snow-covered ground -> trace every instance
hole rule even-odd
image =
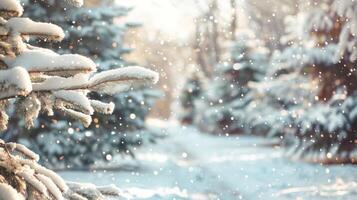
[[[277,147],[273,148],[274,141],[262,138],[245,136],[220,137],[202,133],[193,128],[187,128],[172,124],[161,127],[168,135],[165,139],[159,140],[157,144],[145,146],[136,151],[137,161],[119,159],[113,162],[112,166],[120,166],[120,170],[99,170],[92,172],[60,172],[64,178],[71,181],[92,182],[98,185],[115,184],[123,190],[123,199],[187,199],[200,200],[217,199],[224,200],[247,199],[302,200],[317,200],[336,199],[351,200],[356,199],[357,191],[357,166],[323,166],[289,161],[282,156],[282,150]]]

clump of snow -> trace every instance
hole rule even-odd
[[[23,179],[36,190],[40,192],[40,194],[46,196],[44,197],[48,197],[48,194],[46,186],[39,180],[34,176],[34,170],[26,168],[22,169],[24,170],[18,172],[16,175],[17,175]]]
[[[53,93],[56,99],[61,101],[61,104],[64,104],[65,107],[71,107],[72,109],[76,109],[88,115],[92,115],[94,111],[89,100],[83,92],[73,91],[68,91],[62,90]]]
[[[52,51],[38,48],[31,50],[26,50],[22,52],[18,56],[14,57],[6,56],[1,56],[0,60],[4,61],[8,67],[22,66],[31,73],[37,73],[41,72],[52,73],[56,73],[63,76],[68,76],[74,74],[91,72],[96,70],[96,64],[90,59],[86,57],[80,55],[74,54],[70,54],[60,55]]]
[[[61,41],[64,37],[65,35],[63,31],[59,26],[52,24],[49,23],[35,22],[28,18],[12,18],[7,21],[6,26],[10,31],[13,36],[20,35],[25,35],[45,37],[45,38],[54,40],[55,41]]]
[[[25,146],[21,144],[13,143],[7,143],[7,146],[11,146],[12,151],[16,150],[17,151],[21,153],[31,159],[38,162],[39,160],[39,155],[30,150]]]
[[[0,73],[0,99],[21,95],[23,96],[28,94],[32,91],[32,87],[30,77],[28,73],[24,68],[18,67],[14,67],[14,68],[6,70],[1,70]]]
[[[92,122],[92,118],[91,116],[74,110],[70,109],[67,108],[62,105],[56,107],[63,112],[68,116],[80,121],[85,127],[89,127],[89,126]]]
[[[42,174],[47,177],[51,178],[51,179],[58,188],[62,191],[67,191],[68,189],[68,187],[64,180],[58,175],[53,171],[46,168],[33,161],[24,159],[20,159],[19,162],[24,165],[26,165],[30,167],[37,173],[40,174]]]
[[[13,188],[9,185],[4,183],[0,183],[0,199],[3,200],[25,200],[24,196],[20,194]]]
[[[44,175],[40,174],[36,174],[35,176],[43,183],[44,183],[44,184],[50,193],[54,196],[56,200],[63,200],[63,197],[61,191],[59,189],[52,180],[48,177]]]
[[[95,91],[101,93],[113,94],[127,90],[134,86],[138,84],[142,85],[143,84],[154,84],[158,82],[159,76],[157,72],[140,67],[135,66],[131,67],[127,67],[111,70],[106,71],[98,73],[91,77],[89,81],[89,86],[90,90]]]
[[[44,79],[46,80],[39,82],[32,83],[33,91],[52,91],[77,89],[78,88],[84,88],[88,85],[89,75],[87,74],[80,73],[70,77],[49,76],[45,76],[39,77]]]
[[[83,0],[66,0],[67,2],[77,7],[81,7],[83,4],[84,3]]]
[[[116,105],[112,102],[108,103],[104,103],[100,101],[94,100],[90,100],[90,103],[94,110],[97,112],[104,114],[109,114],[113,113],[115,106]]]
[[[23,12],[23,8],[18,0],[1,0],[0,3],[0,13],[1,11],[5,12],[9,12],[10,14],[10,16],[21,16]]]

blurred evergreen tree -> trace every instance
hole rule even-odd
[[[200,112],[198,123],[203,130],[214,133],[241,133],[245,131],[245,123],[244,118],[246,106],[250,103],[251,97],[249,83],[263,79],[268,61],[268,50],[265,48],[263,43],[255,37],[253,33],[249,31],[238,32],[237,40],[233,44],[231,50],[231,63],[224,63],[216,66],[212,80],[207,83],[203,101],[202,100],[199,106]]]
[[[178,118],[182,124],[193,124],[195,119],[195,117],[197,114],[197,106],[196,104],[198,100],[202,97],[202,76],[200,76],[198,72],[193,72],[190,76],[186,81],[181,92],[179,99],[179,103],[180,105],[178,109],[179,115],[178,113]]]
[[[308,11],[304,10],[300,11],[299,15],[302,19],[302,26],[305,32],[300,42],[300,48],[304,50],[305,60],[310,61],[308,65],[299,70],[303,73],[308,73],[311,80],[317,82],[317,91],[312,102],[300,113],[296,117],[293,125],[292,134],[287,135],[286,143],[290,147],[292,147],[288,153],[311,162],[333,163],[356,162],[357,158],[356,134],[357,130],[357,72],[356,68],[357,54],[356,43],[357,45],[356,28],[357,20],[356,16],[357,10],[357,2],[352,0],[342,1],[338,0],[321,1],[320,3]]]
[[[288,122],[279,127],[284,134],[285,144],[289,148],[288,155],[311,162],[330,163],[356,162],[357,158],[356,151],[357,111],[357,78],[356,69],[357,51],[356,24],[357,2],[353,1],[326,0],[315,4],[308,4],[309,8],[302,6],[296,16],[287,17],[287,35],[282,38],[282,42],[286,42],[289,46],[281,52],[274,55],[269,70],[270,80],[255,85],[261,94],[280,103],[280,111],[284,116],[280,115],[281,121]]]

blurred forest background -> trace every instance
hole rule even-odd
[[[90,128],[86,129],[76,122],[58,117],[41,116],[34,129],[26,130],[18,125],[23,123],[19,117],[12,117],[9,130],[0,136],[9,141],[19,141],[26,144],[41,155],[46,165],[55,168],[86,168],[100,161],[110,161],[113,155],[120,154],[135,156],[133,149],[143,144],[152,143],[162,137],[157,130],[149,126],[145,119],[178,120],[184,126],[193,125],[205,132],[217,135],[245,134],[277,138],[286,149],[287,155],[310,162],[325,163],[355,163],[357,158],[357,78],[356,65],[357,3],[353,0],[218,0],[86,0],[84,8],[74,9],[59,1],[24,0],[26,15],[33,19],[54,23],[66,30],[66,38],[63,42],[49,46],[39,41],[31,42],[63,52],[79,53],[91,58],[103,69],[132,65],[146,66],[160,73],[161,79],[158,87],[130,91],[114,97],[101,97],[117,104],[113,115],[105,116],[98,114]]]
[[[263,1],[225,0],[167,1],[153,0],[144,2],[140,1],[132,1],[138,7],[132,12],[132,17],[143,21],[143,28],[135,30],[134,39],[128,39],[130,47],[141,50],[129,54],[128,58],[160,70],[162,78],[161,86],[166,98],[159,100],[151,116],[178,119],[184,125],[193,125],[205,132],[221,135],[239,134],[258,135],[274,138],[280,138],[287,151],[287,155],[310,162],[321,163],[354,163],[356,159],[357,108],[356,93],[357,76],[356,67],[357,52],[356,47],[357,18],[356,13],[357,5],[355,0],[325,0]]]

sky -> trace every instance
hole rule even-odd
[[[177,39],[186,39],[192,33],[193,23],[193,19],[197,12],[195,6],[193,6],[194,2],[193,0],[181,0],[179,1],[171,0],[116,0],[119,5],[131,6],[135,9],[130,13],[128,17],[128,21],[133,21],[142,23],[144,27],[151,27],[146,30],[159,30],[163,33],[176,38]]]
[[[150,31],[156,31],[158,30],[162,33],[166,34],[176,40],[186,40],[194,30],[194,20],[196,16],[204,10],[208,9],[208,0],[115,0],[120,5],[129,6],[135,9],[129,13],[128,20],[142,23],[150,35]],[[220,9],[230,11],[230,7],[229,0],[220,0],[219,5]],[[243,20],[244,6],[238,6],[239,20]],[[228,19],[231,17],[230,12],[221,12],[227,16],[221,16]],[[239,0],[237,5],[244,4],[244,0]],[[242,25],[242,22],[238,23]]]

